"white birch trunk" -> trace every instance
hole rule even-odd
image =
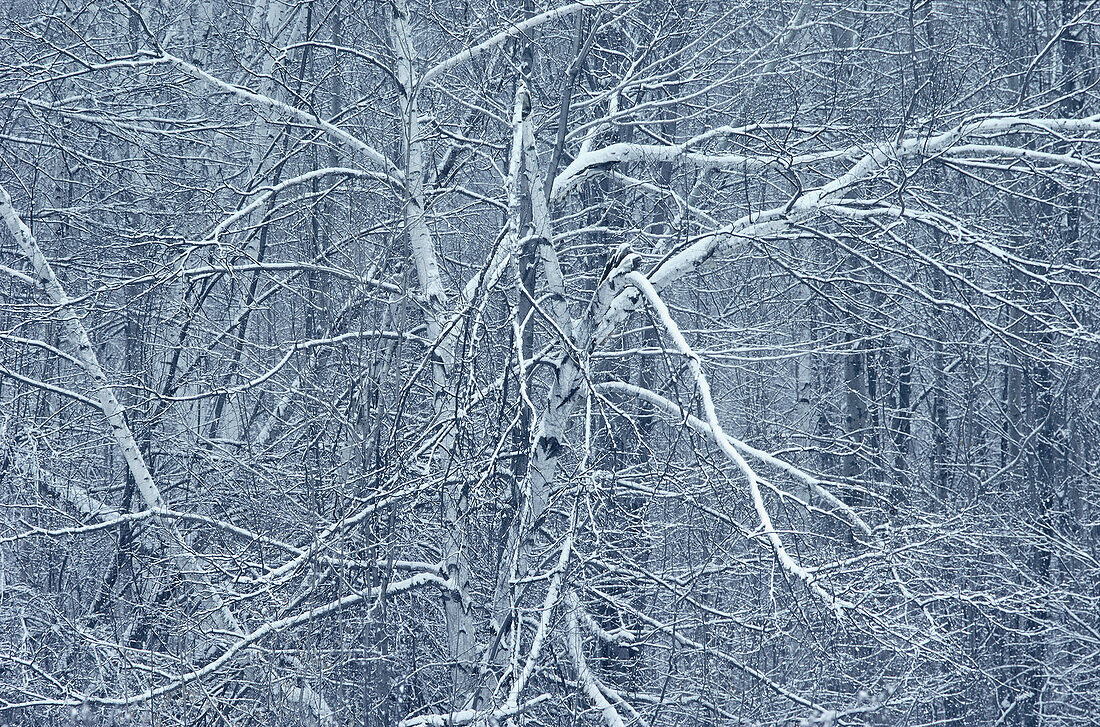
[[[65,341],[83,370],[93,383],[95,399],[110,428],[112,437],[122,453],[142,499],[151,510],[166,510],[167,503],[155,482],[125,417],[125,413],[99,361],[92,343],[68,296],[30,230],[15,211],[7,190],[0,185],[0,214],[23,254],[30,263],[37,279],[56,308]],[[236,635],[245,634],[244,629],[208,580],[203,564],[188,550],[181,535],[172,527],[167,546],[176,569],[191,579],[202,598],[201,610],[207,614],[206,628]],[[310,716],[308,723],[320,727],[331,727],[336,724],[333,712],[322,696],[306,684],[287,692],[273,679],[274,688]],[[77,499],[72,503],[80,510],[86,512],[90,502],[78,490],[72,490]],[[219,636],[206,636],[208,653],[218,649]]]

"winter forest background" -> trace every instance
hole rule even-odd
[[[0,725],[339,725],[343,726],[1100,725],[1100,93],[1100,2],[1093,0],[356,0],[4,0],[0,5],[0,634]]]

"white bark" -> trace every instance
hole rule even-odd
[[[765,534],[783,568],[806,584],[810,591],[816,595],[840,617],[844,617],[844,611],[856,607],[852,603],[839,597],[825,589],[814,574],[789,554],[774,526],[762,494],[758,475],[748,464],[723,430],[718,418],[707,379],[702,370],[701,361],[684,338],[660,296],[647,277],[632,271],[625,276],[627,281],[643,293],[650,306],[657,314],[663,326],[679,352],[687,358],[714,440],[726,456],[735,464],[745,477],[748,484],[752,503]]]
[[[141,496],[150,509],[166,510],[167,503],[155,482],[125,417],[125,413],[97,357],[92,343],[63,286],[56,276],[33,235],[13,208],[10,196],[5,188],[0,184],[0,214],[20,249],[31,265],[38,281],[56,308],[68,346],[93,384],[95,399],[110,428],[114,440],[121,451]],[[202,609],[211,621],[207,627],[233,634],[244,634],[241,625],[208,580],[203,566],[184,544],[183,537],[172,528],[168,547],[174,564],[178,570],[193,579],[202,597]],[[313,723],[321,727],[334,727],[336,723],[333,712],[324,699],[307,684],[287,696],[292,698],[312,716]],[[66,494],[74,497],[73,505],[87,513],[92,503],[77,489],[65,489]],[[238,646],[196,673],[194,678],[213,671],[237,652]],[[207,647],[212,650],[220,639],[216,637],[206,637],[211,640]],[[135,701],[127,697],[115,702],[125,704]],[[194,679],[183,678],[173,689]],[[149,698],[161,692],[150,689]],[[76,705],[87,700],[77,700]]]

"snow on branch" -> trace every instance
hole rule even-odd
[[[599,7],[614,4],[622,0],[585,0],[545,11],[520,22],[437,64],[421,75],[421,83],[426,84],[452,69],[471,60],[511,39],[522,35],[546,22],[560,17],[564,17],[589,7]]]
[[[193,78],[241,99],[289,116],[339,141],[348,149],[361,154],[367,159],[382,168],[386,176],[398,186],[403,186],[404,174],[387,157],[365,142],[341,128],[309,112],[248,89],[228,83],[208,73],[197,66],[169,53],[157,54],[163,62],[172,64]]]
[[[636,270],[625,274],[626,281],[638,288],[644,295],[678,350],[687,357],[714,441],[728,458],[735,463],[748,482],[751,498],[765,535],[784,569],[805,583],[810,590],[832,609],[838,617],[843,617],[846,610],[855,608],[854,604],[838,597],[821,586],[816,577],[789,554],[773,524],[759,486],[759,478],[724,432],[717,415],[707,379],[702,370],[701,361],[684,338],[659,294],[647,278]]]

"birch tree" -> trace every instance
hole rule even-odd
[[[0,719],[17,724],[533,725],[838,724],[1083,724],[1100,709],[1096,437],[1100,435],[1100,292],[1094,212],[1100,163],[1095,1],[866,2],[618,0],[502,3],[332,0],[17,2],[0,9],[0,625]]]

